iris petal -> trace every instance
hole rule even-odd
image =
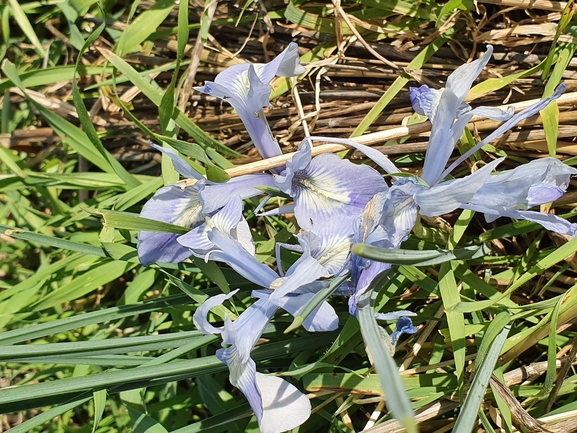
[[[193,227],[201,223],[204,219],[198,196],[199,189],[204,185],[200,182],[191,187],[183,187],[172,185],[159,189],[154,195],[144,206],[140,215],[145,218],[187,227]],[[185,260],[191,255],[189,250],[181,246],[177,241],[179,235],[168,233],[140,231],[138,235],[138,255],[141,263],[145,265],[154,262],[176,263]]]

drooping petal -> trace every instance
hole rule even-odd
[[[566,165],[554,158],[541,158],[519,166],[514,169],[499,173],[488,178],[477,192],[467,203],[474,205],[480,205],[498,210],[523,210],[553,201],[563,195],[568,186],[571,175],[577,174],[577,169]]]
[[[240,197],[242,200],[263,194],[262,190],[257,187],[275,187],[274,179],[271,175],[265,174],[255,174],[253,175],[246,175],[233,178],[225,182],[219,183],[210,183],[198,194],[205,213],[210,214],[226,205],[230,201],[232,197]]]
[[[198,196],[199,189],[203,188],[203,182],[199,181],[193,186],[183,188],[177,185],[172,185],[161,188],[154,195],[143,207],[140,216],[158,221],[170,223],[187,227],[193,227],[200,224],[204,219]],[[191,255],[190,250],[181,246],[176,240],[180,235],[168,233],[140,231],[138,235],[138,254],[140,262],[145,266],[154,262],[175,263],[183,261]]]
[[[218,359],[229,367],[231,384],[240,389],[247,399],[257,418],[261,432],[278,433],[296,427],[304,422],[310,415],[310,404],[307,398],[295,387],[283,379],[264,375],[256,372],[256,366],[250,355],[251,351],[278,307],[270,303],[265,299],[259,299],[239,316],[235,322],[231,322],[227,317],[223,333],[223,343],[230,347],[218,350],[216,354]],[[284,417],[278,421],[276,417]]]
[[[420,185],[415,185],[415,200],[419,207],[421,214],[428,216],[439,216],[450,212],[460,207],[461,205],[470,201],[491,175],[492,170],[504,159],[502,158],[491,162],[469,176],[455,180],[442,183],[429,188],[424,187]]]
[[[390,249],[399,248],[414,226],[417,215],[417,206],[413,198],[413,183],[405,178],[395,183],[389,190],[378,194],[368,203],[364,211],[355,221],[355,230],[354,239],[356,243],[361,243]],[[391,268],[391,264],[366,259],[353,254],[351,262],[351,284],[353,291],[349,300],[349,313],[356,316],[358,299],[365,293],[372,281],[381,273]]]
[[[218,249],[211,252],[209,256],[211,260],[220,261],[227,264],[243,277],[262,287],[268,288],[279,277],[274,271],[266,265],[260,262],[237,242],[232,242],[222,233],[218,231],[212,231],[209,235],[211,240]]]

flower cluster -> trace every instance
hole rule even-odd
[[[495,160],[462,179],[446,179],[451,170],[488,142],[494,140],[526,118],[535,114],[565,90],[561,85],[553,95],[518,113],[487,107],[471,108],[464,100],[472,84],[492,56],[491,46],[482,57],[457,69],[449,78],[444,89],[434,90],[424,86],[410,89],[411,102],[416,112],[427,116],[433,125],[421,178],[399,176],[400,172],[389,159],[374,149],[345,140],[327,139],[350,145],[363,152],[393,178],[393,186],[388,186],[381,174],[370,166],[354,164],[333,154],[312,155],[312,142],[326,138],[308,137],[284,168],[265,173],[241,176],[222,183],[211,182],[196,172],[189,163],[167,147],[152,146],[170,157],[179,174],[194,181],[161,188],[141,211],[143,217],[188,227],[190,231],[184,235],[140,231],[138,251],[141,262],[180,262],[191,256],[222,262],[262,289],[253,291],[254,302],[234,322],[226,315],[223,327],[215,327],[208,322],[208,312],[234,295],[237,291],[212,297],[194,313],[194,323],[204,334],[221,334],[223,347],[217,351],[217,357],[230,368],[230,382],[243,392],[255,413],[262,433],[284,432],[303,423],[310,415],[310,402],[298,389],[284,379],[259,373],[250,354],[271,318],[281,308],[296,317],[318,290],[327,286],[333,277],[349,277],[338,292],[349,294],[349,312],[356,314],[358,300],[378,274],[389,268],[388,264],[365,259],[350,253],[353,243],[363,243],[389,249],[398,249],[415,225],[418,213],[427,216],[442,215],[460,208],[483,212],[489,221],[504,216],[534,221],[551,230],[574,237],[577,227],[561,218],[527,209],[558,199],[566,190],[570,177],[577,171],[553,158],[543,158],[509,171],[491,174],[502,159]],[[305,71],[299,61],[296,44],[291,44],[269,64],[235,64],[197,90],[229,102],[234,107],[263,158],[278,156],[281,151],[271,132],[263,111],[268,104],[273,76],[297,76]],[[263,215],[293,213],[300,228],[296,245],[283,245],[301,254],[297,261],[285,272],[279,264],[277,271],[257,259],[249,225],[243,214],[243,200],[273,189],[292,198],[292,204],[269,211]],[[474,115],[504,121],[503,125],[446,169],[449,158],[465,126]],[[326,300],[308,315],[302,326],[313,332],[335,330],[338,325],[337,314]],[[407,310],[377,317],[398,322],[390,340],[392,351],[400,335],[416,333]]]

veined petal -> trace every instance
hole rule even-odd
[[[415,200],[422,214],[426,216],[436,216],[448,213],[458,208],[463,204],[469,202],[490,176],[492,171],[503,159],[503,158],[491,162],[472,174],[463,178],[451,181],[444,182],[431,188],[427,188],[420,185],[415,185]]]
[[[294,429],[305,422],[310,417],[311,409],[311,405],[308,398],[294,386],[285,380],[279,377],[265,375],[260,373],[256,373],[256,382],[261,393],[263,405],[263,416],[259,423],[260,433],[278,433]]]
[[[210,259],[223,262],[227,264],[243,277],[263,287],[268,288],[279,277],[276,273],[266,265],[260,262],[237,242],[232,242],[230,238],[216,230],[209,233],[209,237],[218,249],[215,250],[210,253]]]
[[[239,359],[238,352],[234,346],[228,348],[217,350],[216,355],[219,360],[228,366],[230,373],[230,380],[231,384],[240,390],[244,394],[256,416],[259,423],[263,416],[263,403],[261,393],[256,381],[256,366],[254,361],[250,357],[242,363]]]
[[[294,292],[302,286],[313,282],[321,278],[325,278],[331,276],[327,270],[315,259],[309,255],[303,254],[291,267],[287,272],[286,277],[279,279],[277,283],[272,285],[275,291],[271,294],[270,301],[272,302]]]
[[[310,142],[306,140],[302,141],[296,153],[292,157],[291,159],[286,162],[286,168],[282,175],[275,176],[275,184],[283,193],[291,195],[293,186],[293,180],[296,173],[303,170],[311,163],[312,157],[312,146]]]
[[[193,186],[182,188],[176,184],[160,188],[144,206],[140,215],[146,218],[188,227],[193,227],[200,224],[204,219],[198,196],[199,188],[203,187],[202,181]],[[181,246],[177,241],[179,235],[168,233],[140,231],[138,235],[138,254],[140,262],[144,265],[154,262],[176,263],[185,260],[191,255],[189,250]]]
[[[295,215],[301,228],[308,230],[320,228],[334,218],[347,218],[351,220],[362,212],[365,206],[375,194],[388,188],[383,178],[377,171],[366,165],[356,165],[333,154],[321,154],[314,158],[306,168],[295,173],[292,182],[291,196],[293,196],[295,203]],[[347,232],[352,233],[352,222]]]
[[[226,300],[230,298],[240,290],[237,289],[227,294],[216,295],[207,299],[195,312],[193,316],[193,321],[196,327],[204,334],[220,334],[224,331],[224,327],[215,327],[209,323],[207,317],[210,310],[215,307],[221,305]]]
[[[178,173],[187,178],[191,178],[199,180],[204,179],[202,175],[194,170],[190,164],[186,160],[181,157],[173,150],[171,148],[159,146],[149,140],[148,144],[155,149],[159,151],[170,158],[173,163],[174,167]]]

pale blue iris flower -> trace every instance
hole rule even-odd
[[[454,180],[443,180],[458,165],[484,145],[496,139],[523,120],[537,113],[565,91],[564,85],[560,85],[552,96],[544,99],[516,114],[513,109],[505,112],[487,107],[473,109],[463,101],[472,84],[488,61],[493,48],[489,46],[485,55],[478,60],[460,67],[450,76],[445,89],[432,90],[425,86],[411,90],[411,100],[416,111],[429,117],[432,127],[422,178],[397,177],[393,186],[387,191],[376,195],[355,223],[355,241],[385,248],[396,249],[412,230],[418,213],[428,216],[436,216],[448,213],[458,208],[466,208],[484,212],[489,219],[507,216],[534,221],[551,230],[571,235],[575,234],[575,226],[555,216],[526,211],[530,207],[549,202],[564,193],[570,178],[577,170],[566,166],[553,158],[546,158],[497,175],[492,175],[492,171],[503,159],[494,160],[469,176]],[[495,119],[506,120],[500,127],[445,169],[456,142],[473,115],[481,115]],[[381,272],[389,268],[388,264],[375,262],[352,255],[352,266],[351,297],[348,309],[355,315],[359,296],[367,290],[371,281]],[[385,156],[371,154],[371,158],[387,172],[394,175],[399,172]]]
[[[196,227],[203,223],[206,217],[212,215],[219,209],[227,205],[231,197],[249,198],[262,194],[261,190],[256,187],[265,186],[274,187],[273,176],[266,174],[259,174],[237,177],[221,183],[212,182],[207,180],[193,169],[186,161],[170,149],[161,147],[150,142],[150,145],[170,157],[176,170],[184,177],[197,180],[191,187],[180,184],[169,185],[158,190],[154,195],[144,206],[140,215],[146,218],[191,228]],[[168,233],[140,231],[138,235],[138,254],[140,262],[144,265],[154,262],[176,263],[187,259],[191,254],[189,249],[179,244],[177,240],[180,235]]]
[[[204,333],[222,334],[224,348],[217,351],[217,357],[230,368],[230,382],[243,392],[256,415],[262,432],[280,432],[296,427],[306,420],[310,414],[308,399],[289,383],[277,377],[272,377],[256,372],[256,365],[249,355],[276,311],[281,308],[296,317],[324,283],[316,280],[341,271],[347,263],[351,240],[336,234],[330,245],[338,248],[329,248],[313,233],[303,233],[298,239],[303,252],[301,259],[291,266],[283,278],[270,268],[256,259],[254,246],[248,225],[242,214],[242,201],[238,196],[212,216],[206,216],[203,223],[177,239],[179,243],[197,257],[226,263],[247,279],[264,288],[274,290],[254,290],[252,296],[259,299],[233,322],[226,316],[224,328],[216,328],[208,323],[207,314],[210,309],[232,296],[236,291],[228,295],[218,295],[206,301],[194,314],[195,325]],[[324,302],[304,320],[303,326],[307,331],[316,332],[331,331],[338,327],[338,317],[330,304]]]
[[[226,315],[224,326],[218,328],[211,325],[206,318],[210,309],[221,304],[235,294],[236,290],[227,295],[223,294],[212,297],[203,303],[196,311],[193,317],[194,322],[197,328],[206,334],[221,334],[224,348],[218,350],[216,354],[217,358],[228,366],[230,371],[230,382],[244,394],[255,414],[261,433],[278,433],[292,429],[300,425],[310,417],[311,406],[307,397],[291,384],[282,378],[263,374],[256,371],[256,365],[250,354],[278,307],[268,302],[266,298],[259,299],[240,315],[238,319],[233,322]]]
[[[233,65],[217,75],[214,82],[205,82],[204,86],[194,88],[196,90],[229,102],[233,107],[243,122],[255,146],[263,158],[269,158],[282,154],[279,144],[274,139],[262,108],[269,106],[269,99],[272,88],[269,84],[275,76],[289,77],[299,75],[305,72],[305,68],[300,63],[297,44],[291,42],[284,51],[267,64],[248,64],[248,63]]]

